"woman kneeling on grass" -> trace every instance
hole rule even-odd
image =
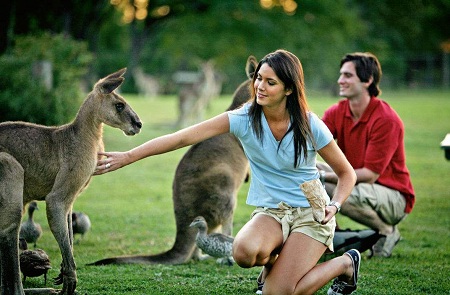
[[[322,121],[308,109],[305,93],[303,71],[299,59],[288,51],[278,50],[265,56],[259,63],[254,76],[251,100],[238,109],[225,112],[213,118],[170,134],[153,139],[127,152],[110,152],[100,153],[104,158],[98,162],[95,174],[101,174],[115,170],[147,157],[167,152],[200,142],[216,135],[231,132],[239,139],[250,162],[251,180],[247,203],[256,207],[251,218],[236,235],[233,247],[233,255],[236,263],[242,267],[264,266],[258,279],[258,294],[312,294],[328,283],[331,279],[336,278],[327,294],[351,294],[356,288],[361,257],[357,250],[351,250],[339,257],[317,264],[326,249],[333,250],[332,244],[335,227],[335,215],[352,190],[356,180],[354,171],[333,139],[332,135]],[[317,153],[327,162],[337,175],[339,180],[331,202],[325,199],[316,166]],[[317,186],[312,190],[319,191],[319,207],[312,207],[307,195],[299,186],[307,182]]]

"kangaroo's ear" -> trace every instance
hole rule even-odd
[[[112,79],[122,77],[125,73],[127,69],[128,68],[123,68],[103,78],[104,79]]]
[[[114,78],[110,79],[102,80],[97,83],[95,87],[100,93],[105,94],[109,94],[113,92],[116,89],[123,83],[124,79],[123,77],[117,77],[119,78]]]
[[[247,77],[250,79],[252,79],[258,65],[258,63],[257,58],[252,55],[250,55],[247,60],[245,69]]]
[[[119,87],[123,82],[125,78],[123,76],[126,71],[126,68],[124,68],[107,76],[101,79],[95,84],[94,89],[103,94],[109,94]]]

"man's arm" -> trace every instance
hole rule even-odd
[[[359,169],[355,169],[355,171],[357,178],[356,182],[359,183],[361,182],[366,183],[375,183],[379,176],[379,174],[372,171],[366,168],[361,168]],[[321,175],[323,176],[323,180],[326,182],[333,183],[337,184],[337,176],[333,171],[329,171],[321,170]]]

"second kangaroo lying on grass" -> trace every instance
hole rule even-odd
[[[248,161],[240,144],[236,137],[231,134],[222,134],[196,144],[189,149],[178,164],[173,182],[173,195],[174,211],[176,222],[176,241],[170,250],[156,255],[141,255],[106,258],[93,263],[92,265],[121,264],[182,264],[193,258],[199,258],[200,254],[195,242],[197,230],[189,226],[194,218],[200,215],[206,219],[209,233],[221,229],[223,234],[232,235],[233,217],[238,190],[248,175]],[[257,60],[251,55],[247,60],[246,72],[249,79],[242,83],[234,93],[232,103],[227,110],[235,109],[240,106],[250,98],[250,90],[251,78],[257,66]]]
[[[44,200],[46,204],[48,222],[51,230],[59,246],[62,256],[61,272],[55,280],[56,284],[64,284],[60,294],[74,294],[77,282],[76,267],[73,255],[73,239],[71,214],[73,203],[82,190],[87,187],[96,166],[99,148],[103,150],[102,132],[104,124],[121,129],[126,135],[134,135],[140,132],[142,125],[138,116],[120,95],[113,91],[122,84],[125,68],[98,81],[80,108],[74,122],[58,127],[49,127],[23,122],[5,122],[0,124],[0,254],[1,294],[16,295],[25,294],[20,279],[18,246],[19,228],[24,206],[32,200]],[[41,294],[45,291],[52,295],[57,291],[53,289],[25,289],[27,294]]]

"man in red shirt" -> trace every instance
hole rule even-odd
[[[340,96],[345,98],[326,110],[322,119],[331,131],[335,139],[357,174],[357,183],[348,199],[342,206],[341,213],[346,216],[379,232],[382,236],[373,247],[373,256],[390,257],[394,247],[400,239],[400,234],[396,225],[410,213],[414,205],[415,195],[405,160],[404,139],[404,129],[403,122],[395,111],[385,102],[377,97],[382,93],[378,85],[382,74],[379,60],[371,53],[353,53],[345,56],[341,61],[340,76],[338,80]],[[321,178],[325,183],[326,189],[330,194],[336,186],[337,178],[335,174],[323,164],[319,163]]]

